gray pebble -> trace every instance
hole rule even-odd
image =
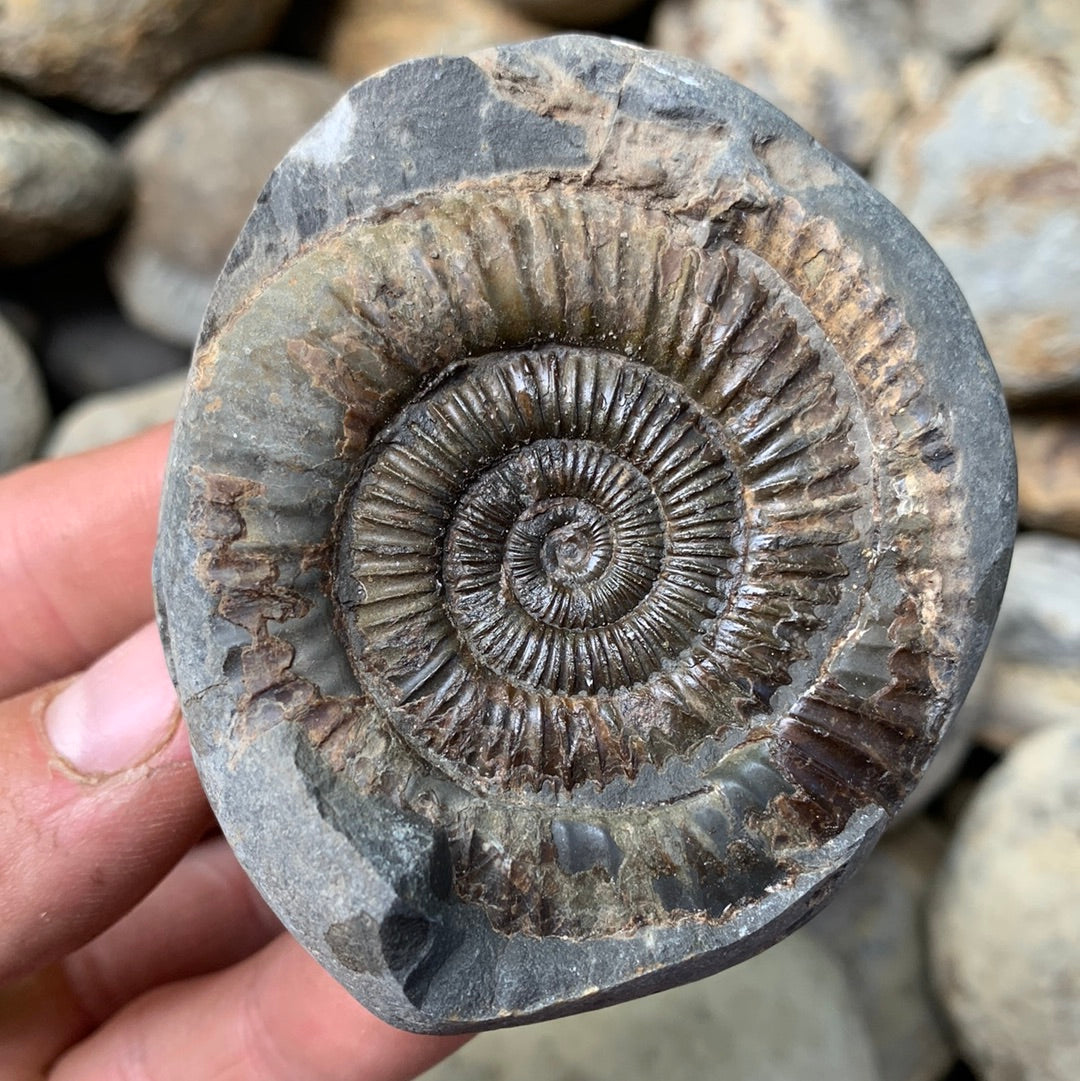
[[[988,686],[978,738],[993,748],[1004,749],[1035,730],[1064,722],[1080,727],[1080,541],[1041,533],[1024,533],[1017,539],[1009,578],[985,667]]]
[[[339,97],[343,88],[324,69],[301,61],[263,56],[233,61],[202,72],[176,90],[134,129],[123,150],[135,177],[135,206],[111,262],[111,278],[119,299],[131,321],[166,340],[187,346],[194,340],[214,281],[263,184],[284,153]]]
[[[45,107],[18,94],[0,89],[0,264],[22,264],[46,258],[78,240],[101,233],[114,221],[126,200],[129,191],[125,169],[108,144],[82,125],[66,120]]]
[[[707,62],[780,107],[831,150],[859,167],[870,162],[886,128],[911,96],[907,81],[940,83],[934,58],[918,48],[910,10],[898,0],[878,0],[873,4],[855,4],[838,0],[791,0],[781,5],[769,0],[662,0],[654,17],[650,41],[657,47]]]
[[[1080,923],[1077,900],[1080,877],[1080,728],[1071,726],[1053,728],[1022,742],[985,778],[963,816],[937,887],[931,910],[931,945],[936,981],[980,1081],[1075,1081],[1080,1075]]]
[[[207,60],[238,50],[259,47],[269,39],[287,6],[288,0],[99,0],[82,0],[77,4],[52,0],[24,0],[0,7],[0,72],[38,95],[69,97],[107,111],[139,110],[181,74]]]
[[[56,458],[79,453],[133,436],[155,425],[173,420],[178,410],[188,374],[184,371],[156,379],[138,386],[85,398],[59,416],[44,448],[43,457]]]
[[[957,1055],[943,1015],[931,989],[924,926],[926,900],[932,878],[945,851],[945,838],[940,830],[923,817],[886,836],[871,857],[806,929],[838,956],[861,1008],[875,1049],[882,1081],[940,1081]]]
[[[967,68],[940,104],[908,119],[893,132],[879,157],[872,180],[924,233],[958,281],[980,325],[1006,391],[1013,400],[1029,400],[1065,391],[1080,392],[1080,307],[1076,303],[1076,283],[1080,277],[1080,88],[1056,60],[1009,54],[995,57]]]
[[[836,1081],[879,1081],[872,1046],[857,1002],[837,961],[815,940],[802,931],[762,954],[709,979],[594,1013],[479,1036],[458,1053],[423,1076],[425,1081],[631,1081],[663,1077],[664,1081],[701,1081],[710,1077],[728,1081],[776,1081],[800,1078]]]
[[[23,463],[32,457],[48,423],[49,409],[43,385],[34,360],[28,348],[6,320],[0,317],[0,472],[9,470]]]
[[[128,322],[112,307],[63,313],[51,320],[41,346],[41,363],[50,383],[64,398],[75,399],[145,382],[150,379],[185,368],[189,360],[189,353],[186,349],[164,342]]]

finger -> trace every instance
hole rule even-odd
[[[364,1010],[287,935],[281,936],[259,953],[227,971],[163,988],[141,997],[60,1060],[48,1081],[93,1081],[105,1077],[122,1077],[129,1081],[188,1081],[191,1077],[239,1081],[403,1081],[416,1076],[462,1044],[467,1037],[418,1036],[393,1029]]]
[[[0,1058],[16,1076],[40,1077],[58,1056],[127,1003],[153,987],[226,968],[255,952],[281,932],[281,927],[238,864],[222,838],[198,844],[156,888],[126,916],[88,944],[60,962],[0,992]]]
[[[67,459],[38,463],[0,478],[0,595],[5,603],[0,625],[0,699],[80,669],[152,617],[150,569],[169,428],[161,427],[114,445]]]
[[[193,767],[185,731],[153,626],[145,627],[74,679],[0,703],[0,836],[8,840],[0,854],[0,983],[41,967],[97,935],[147,893],[201,835],[212,819]]]

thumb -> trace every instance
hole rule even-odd
[[[38,969],[94,937],[146,894],[208,826],[211,818],[192,764],[185,730],[154,627],[148,624],[79,675],[0,703],[0,836],[11,839],[0,859],[0,982]]]

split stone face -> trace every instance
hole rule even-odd
[[[1077,920],[1076,885],[1080,878],[1080,728],[1074,725],[1049,729],[1020,743],[980,786],[963,816],[937,887],[930,927],[935,979],[976,1074],[987,1081],[1070,1081],[1080,1074],[1080,988],[1080,924]]]
[[[362,1002],[395,1025],[430,1033],[505,1026],[607,1005],[702,976],[748,958],[801,924],[857,865],[914,787],[975,672],[999,602],[1013,532],[1014,476],[1005,405],[973,320],[939,260],[895,209],[773,107],[702,65],[599,39],[567,36],[479,54],[405,64],[356,86],[274,171],[219,279],[200,338],[170,457],[155,574],[161,631],[207,793],[238,856],[293,934]]]
[[[104,232],[113,222],[128,199],[129,187],[125,168],[119,158],[105,142],[84,126],[64,119],[52,111],[16,93],[0,89],[0,264],[19,265],[43,259],[82,239]]]
[[[228,53],[258,47],[269,39],[289,0],[153,0],[87,0],[74,5],[66,0],[22,0],[4,5],[0,15],[0,73],[39,95],[69,97],[102,110],[123,112],[141,109],[183,73],[203,62]]]

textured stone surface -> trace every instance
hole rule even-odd
[[[793,117],[831,150],[860,167],[870,162],[887,127],[904,105],[909,95],[905,73],[910,65],[913,82],[937,82],[932,58],[920,54],[909,9],[899,0],[876,0],[871,4],[848,3],[843,0],[791,0],[780,5],[773,0],[662,0],[652,21],[651,44],[705,62],[751,88]]]
[[[504,6],[531,18],[569,27],[583,27],[598,26],[615,21],[642,6],[642,0],[592,0],[588,3],[582,3],[578,0],[501,0]]]
[[[955,276],[975,314],[1008,395],[1018,400],[1080,392],[1080,306],[1076,305],[1074,284],[1080,275],[1080,86],[1055,60],[1015,55],[991,58],[966,70],[940,104],[898,126],[880,155],[871,179],[925,234]]]
[[[699,1081],[722,1074],[723,1081],[775,1081],[801,1078],[834,1081],[880,1081],[860,1006],[835,958],[802,931],[766,953],[724,973],[654,998],[620,1005],[604,1011],[481,1036],[423,1076],[424,1081],[600,1081],[662,1077],[669,1081]]]
[[[1080,724],[1080,542],[1048,534],[1028,533],[1018,537],[1008,583],[987,661],[986,688],[979,739],[993,748],[1003,749],[1036,729],[1059,723]]]
[[[207,60],[235,51],[258,47],[269,39],[289,0],[115,0],[81,0],[77,5],[64,0],[21,0],[0,7],[0,73],[39,95],[70,97],[106,111],[140,110],[181,74]]]
[[[920,33],[937,47],[950,53],[971,54],[986,49],[999,39],[1015,18],[1024,0],[963,0],[959,2],[943,2],[939,0],[912,0]]]
[[[494,0],[344,0],[328,30],[323,55],[332,70],[346,85],[390,66],[414,58],[441,54],[451,55],[541,36],[549,31],[544,25]]]
[[[978,1077],[987,1081],[1072,1081],[1080,1075],[1080,921],[1077,917],[1077,886],[1080,881],[1080,726],[1047,729],[1018,745],[984,781],[964,813],[936,890],[931,922],[931,941],[936,981]]]
[[[0,264],[20,264],[42,259],[85,237],[103,232],[115,220],[128,195],[127,174],[117,154],[91,131],[18,94],[0,88]]]
[[[839,959],[867,1027],[882,1081],[941,1081],[957,1055],[941,1009],[931,989],[925,931],[926,903],[931,882],[945,850],[945,834],[922,817],[888,833],[865,865],[838,892],[827,908],[808,925],[806,931],[821,941]],[[829,1077],[810,1070],[804,1077]]]
[[[859,860],[914,784],[975,669],[997,606],[1014,523],[1011,445],[1002,398],[972,320],[938,259],[893,208],[770,106],[706,67],[598,39],[569,36],[477,56],[406,64],[358,86],[294,150],[270,180],[214,291],[172,451],[156,569],[161,629],[207,791],[238,854],[292,930],[351,992],[393,1023],[425,1031],[505,1025],[625,999],[737,963],[797,926]]]
[[[1070,417],[1014,419],[1013,430],[1017,456],[1020,517],[1023,524],[1036,529],[1048,529],[1080,538],[1080,421]]]
[[[30,350],[5,319],[0,318],[0,472],[14,468],[32,457],[43,435],[49,419],[49,409],[42,381]]]
[[[186,371],[165,376],[125,389],[87,397],[60,414],[43,449],[43,457],[56,458],[75,454],[127,438],[158,424],[172,421],[178,411],[186,381]]]
[[[135,205],[114,254],[110,273],[119,299],[130,320],[169,341],[189,346],[196,336],[213,283],[267,176],[293,142],[340,97],[341,88],[334,78],[316,65],[283,58],[260,57],[234,60],[202,72],[179,87],[132,131],[123,151],[135,179]]]
[[[190,357],[189,350],[168,343],[129,323],[110,304],[97,307],[82,307],[58,314],[50,319],[40,347],[41,364],[51,386],[62,396],[72,400],[137,384],[186,367]]]

